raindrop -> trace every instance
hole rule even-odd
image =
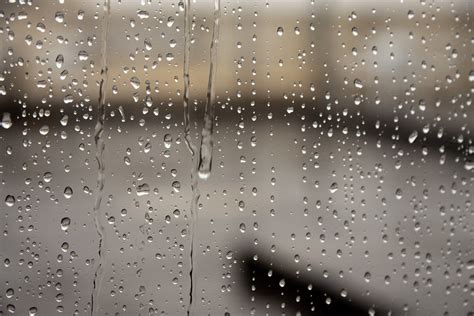
[[[47,183],[48,183],[52,180],[53,176],[51,172],[45,172],[43,175],[43,180]]]
[[[14,196],[12,195],[7,195],[5,199],[5,204],[9,207],[15,206],[14,205],[16,201]]]
[[[150,193],[150,189],[148,184],[144,183],[145,184],[138,185],[136,193],[137,193],[137,196],[141,196],[148,195]]]
[[[175,192],[179,192],[181,188],[181,185],[179,181],[174,181],[172,184],[173,189]]]
[[[399,200],[403,197],[403,193],[401,189],[399,188],[397,189],[396,190],[395,195],[398,200]]]
[[[417,131],[413,131],[409,136],[408,140],[410,144],[414,143],[418,136],[418,132]]]
[[[355,79],[354,82],[354,86],[359,89],[362,89],[363,87],[362,81],[359,79]]]
[[[364,274],[364,278],[367,283],[370,282],[371,278],[371,273],[369,272],[367,272]]]
[[[61,219],[61,229],[64,231],[66,231],[69,227],[71,221],[69,217],[65,217]]]
[[[86,51],[82,50],[80,52],[79,50],[78,56],[80,61],[86,61],[89,57],[88,53]]]
[[[49,126],[47,125],[43,125],[40,129],[39,131],[42,136],[43,134],[43,136],[48,134],[49,132]]]
[[[73,193],[73,191],[71,187],[67,186],[64,190],[64,196],[66,199],[70,199],[72,197]]]
[[[133,77],[130,79],[130,83],[134,89],[139,89],[140,87],[141,82],[140,81],[137,77]]]
[[[39,310],[35,307],[31,307],[30,309],[29,307],[29,316],[36,316],[38,311]]]
[[[2,127],[6,129],[8,129],[12,126],[12,122],[11,118],[10,113],[6,112],[4,112],[2,116]]]
[[[59,54],[56,58],[56,67],[58,68],[62,68],[64,62],[64,58],[62,54]]]
[[[283,26],[282,28],[281,26],[277,28],[277,35],[279,36],[283,36],[284,32]]]

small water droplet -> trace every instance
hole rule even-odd
[[[282,28],[281,26],[277,28],[277,35],[279,36],[283,36],[284,32],[283,26]]]
[[[395,193],[395,195],[397,199],[401,199],[403,196],[403,191],[399,188],[398,188]]]
[[[68,229],[71,221],[69,217],[64,217],[63,219],[62,217],[61,224],[61,229],[64,231]]]
[[[367,272],[364,274],[364,278],[367,283],[370,282],[371,278],[371,273],[369,272]]]
[[[139,89],[140,87],[141,82],[140,81],[137,77],[133,77],[130,79],[130,83],[134,89]]]
[[[175,192],[179,192],[181,187],[181,185],[179,181],[174,181],[172,184],[173,189]]]
[[[418,132],[417,131],[413,131],[410,135],[408,139],[409,143],[411,144],[416,140],[418,136]]]
[[[354,82],[354,86],[359,89],[362,89],[363,87],[362,81],[359,79],[355,79]]]
[[[279,286],[283,288],[284,286],[285,288],[286,281],[285,283],[285,279],[281,279],[279,282]]]
[[[64,62],[64,58],[62,54],[59,54],[56,58],[56,67],[58,68],[62,68]]]

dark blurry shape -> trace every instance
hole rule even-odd
[[[281,312],[290,315],[306,315],[311,314],[323,316],[346,315],[356,316],[359,315],[402,315],[395,309],[390,309],[384,303],[378,302],[369,303],[356,299],[352,298],[343,290],[333,288],[304,274],[297,274],[293,273],[289,270],[284,270],[274,265],[267,259],[258,256],[258,260],[255,260],[253,255],[248,254],[243,257],[243,280],[242,284],[248,288],[252,296],[257,300],[263,300],[272,301],[276,305],[280,305]]]

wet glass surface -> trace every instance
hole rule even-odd
[[[0,239],[0,315],[474,315],[474,210],[471,197],[474,183],[473,104],[473,1],[345,1],[307,0],[285,1],[162,1],[146,0],[64,1],[2,0],[0,7],[0,117],[1,234]]]

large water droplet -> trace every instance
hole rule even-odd
[[[61,224],[61,229],[64,231],[68,229],[71,222],[70,218],[68,217],[64,217],[63,219],[62,217]]]
[[[67,186],[64,190],[64,195],[66,199],[68,199],[72,197],[73,193],[73,191],[71,187]]]
[[[5,199],[5,203],[8,207],[12,207],[15,203],[16,201],[14,196],[12,195],[7,195]]]

